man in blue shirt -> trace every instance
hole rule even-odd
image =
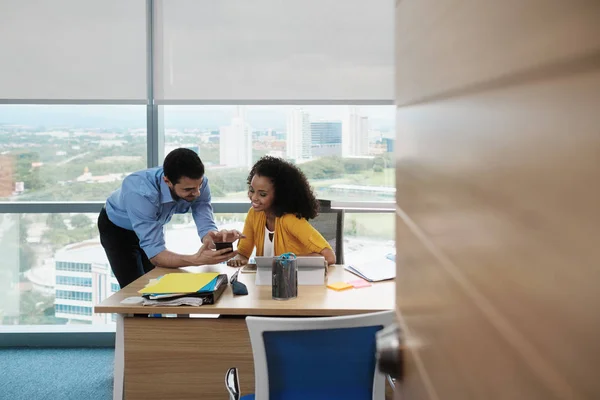
[[[210,190],[207,179],[204,175],[204,166],[197,154],[190,149],[178,148],[169,153],[164,161],[163,166],[135,172],[125,178],[121,187],[111,194],[100,214],[98,221],[101,243],[104,248],[113,272],[122,288],[157,266],[170,268],[219,263],[227,260],[237,254],[230,249],[214,250],[214,241],[234,241],[243,236],[237,231],[218,231],[214,221]],[[186,213],[191,210],[203,246],[194,254],[185,255],[172,252],[166,249],[163,228],[171,219],[173,215]]]

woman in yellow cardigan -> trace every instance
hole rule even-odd
[[[328,264],[334,264],[336,259],[332,248],[319,232],[307,221],[317,216],[319,206],[306,177],[296,166],[279,158],[264,156],[253,166],[248,177],[248,195],[251,201],[251,206],[246,218],[243,233],[244,237],[240,239],[237,249],[238,254],[227,263],[231,266],[240,266],[246,264],[256,246],[256,256],[276,256],[290,251],[298,256],[316,255],[324,256]]]

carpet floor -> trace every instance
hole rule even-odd
[[[108,400],[112,398],[114,348],[11,348],[9,349],[0,349],[0,399],[22,400]]]

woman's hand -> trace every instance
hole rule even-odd
[[[227,265],[231,267],[239,267],[248,263],[248,258],[240,254],[239,254],[227,261]]]
[[[329,265],[335,264],[336,262],[336,256],[332,249],[326,248],[322,250],[320,254],[324,257],[328,264]]]
[[[330,249],[329,248],[325,248],[319,253],[312,253],[307,255],[312,256],[320,256],[324,257],[328,265],[330,265],[335,264],[336,260],[336,256],[334,252]]]

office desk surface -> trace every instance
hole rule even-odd
[[[153,278],[169,273],[210,272],[227,273],[230,278],[236,269],[222,265],[174,269],[156,268],[95,306],[94,313],[146,314],[213,314],[230,315],[323,316],[348,315],[395,309],[395,284],[393,280],[375,283],[370,287],[358,289],[350,289],[338,292],[322,286],[298,286],[298,298],[284,301],[272,300],[271,286],[258,286],[254,284],[255,274],[240,273],[237,278],[248,287],[249,294],[245,296],[233,296],[230,284],[215,305],[205,305],[198,307],[181,306],[177,307],[159,306],[124,305],[120,303],[123,299],[133,296],[141,296],[137,293]],[[344,270],[342,265],[329,266],[328,283],[360,279],[358,277]]]

